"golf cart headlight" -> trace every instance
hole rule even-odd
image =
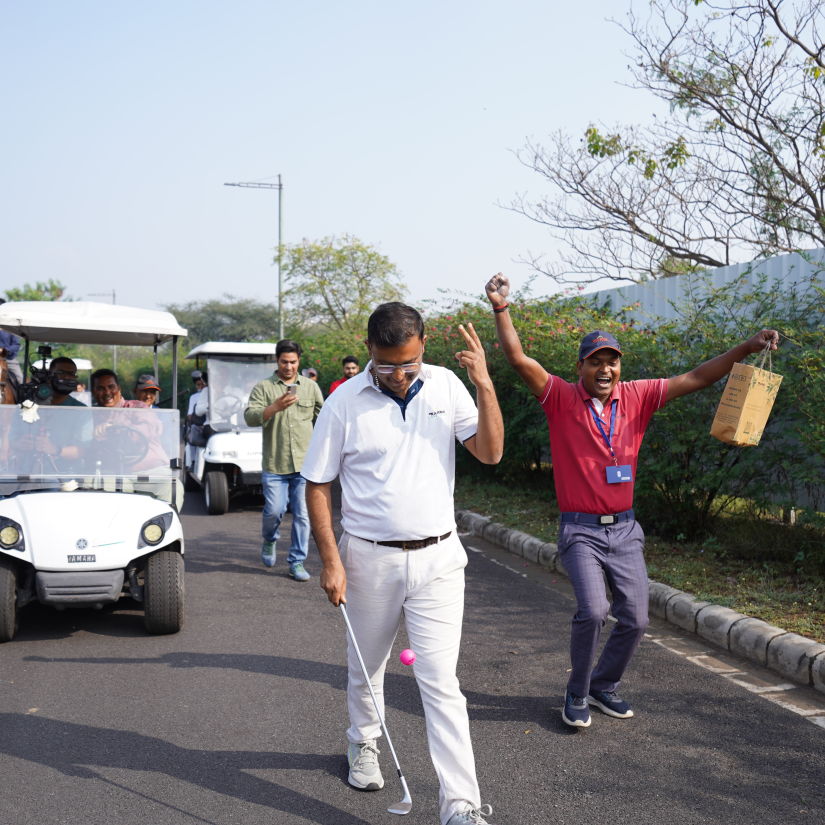
[[[0,528],[0,545],[6,548],[10,548],[14,546],[18,543],[20,536],[19,530],[14,526],[8,524]]]
[[[145,522],[141,529],[138,546],[154,546],[160,543],[171,525],[172,517],[171,512],[157,517]]]
[[[25,544],[21,526],[16,522],[8,518],[0,517],[0,546],[5,550],[13,550],[21,552],[25,552]]]
[[[161,525],[155,522],[151,522],[144,526],[142,533],[144,540],[149,544],[156,544],[161,540],[164,534],[164,531]]]

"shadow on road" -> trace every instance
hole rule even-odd
[[[280,769],[303,771],[322,770],[343,780],[345,776],[344,762],[339,755],[243,751],[208,751],[183,748],[160,739],[139,734],[65,722],[37,716],[0,713],[0,728],[3,732],[0,752],[52,768],[67,776],[110,781],[94,768],[110,768],[163,773],[174,779],[192,784],[236,799],[292,814],[300,810],[303,817],[320,825],[367,825],[367,821],[305,794],[252,775],[248,771]],[[173,808],[170,804],[154,798],[157,803]]]

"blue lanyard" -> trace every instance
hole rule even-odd
[[[605,431],[602,422],[595,409],[592,401],[588,403],[588,408],[614,461],[617,465],[617,459],[611,443],[613,438],[614,432],[617,404],[617,399],[613,399],[611,403],[611,412],[609,436]]]

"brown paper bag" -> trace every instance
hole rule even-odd
[[[754,446],[759,444],[782,380],[782,376],[769,370],[742,363],[736,363],[731,370],[712,424],[710,434],[723,442],[739,446]]]

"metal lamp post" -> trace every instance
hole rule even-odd
[[[223,185],[247,188],[274,189],[278,192],[277,206],[278,218],[278,242],[276,259],[277,263],[278,283],[278,337],[280,341],[284,337],[283,318],[283,305],[282,258],[282,214],[283,186],[280,173],[277,183],[261,182],[241,182],[225,183]]]

